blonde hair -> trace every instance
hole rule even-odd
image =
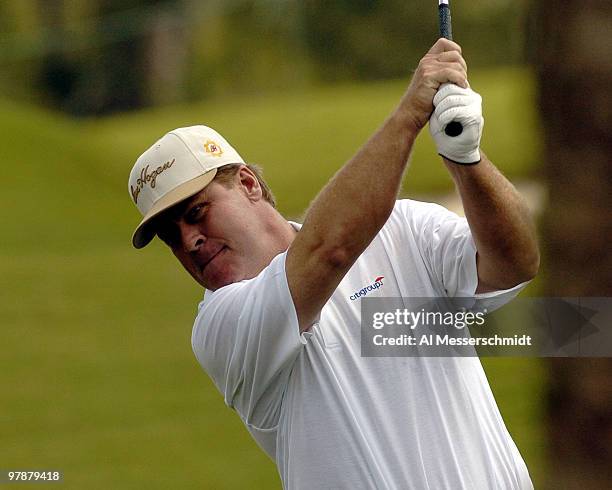
[[[245,164],[229,164],[218,168],[214,180],[223,185],[227,188],[231,188],[233,185],[233,178],[237,173],[238,171],[243,165],[250,169],[256,177],[262,190],[262,197],[276,209],[276,202],[273,194],[270,188],[263,178],[263,170],[258,165],[250,163]]]

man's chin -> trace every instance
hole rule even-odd
[[[220,281],[214,278],[210,277],[206,277],[202,272],[196,271],[192,271],[188,271],[194,280],[201,286],[210,291],[214,291],[225,285],[224,281]]]
[[[201,277],[201,279],[196,279],[198,283],[208,290],[213,291],[234,283],[239,281],[241,279],[236,279],[233,274],[224,274],[223,276],[217,275],[210,277]]]

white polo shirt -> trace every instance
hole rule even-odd
[[[473,296],[477,286],[476,251],[466,220],[437,205],[407,200],[398,201],[387,223],[355,263],[321,311],[320,321],[300,336],[296,313],[287,284],[285,269],[286,252],[279,255],[256,277],[206,293],[193,327],[192,346],[197,359],[263,450],[275,460],[285,489],[398,489],[466,489],[533,489],[528,471],[501,417],[478,357],[361,357],[360,332],[360,301],[354,294],[383,275],[383,286],[368,292],[368,297],[418,297]],[[524,285],[508,290],[476,296],[491,309],[512,299]]]

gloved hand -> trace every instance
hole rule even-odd
[[[484,122],[482,115],[482,99],[480,95],[469,88],[463,88],[453,84],[447,83],[442,85],[434,97],[433,102],[435,109],[429,120],[429,130],[435,142],[439,154],[456,163],[467,165],[478,163],[481,159],[479,148]],[[452,121],[457,121],[463,126],[463,130],[459,136],[448,136],[445,132],[445,128]]]

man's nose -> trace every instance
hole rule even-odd
[[[206,236],[201,232],[200,228],[196,225],[188,224],[181,222],[179,225],[181,235],[181,239],[184,250],[189,253],[195,252],[202,246],[203,246],[206,240]]]

